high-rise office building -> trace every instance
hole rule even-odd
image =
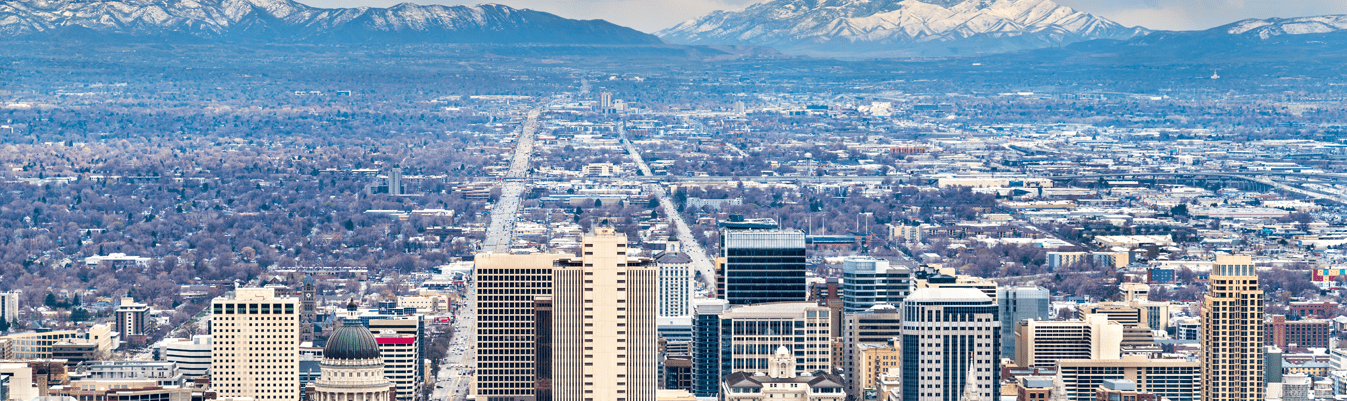
[[[425,367],[423,361],[425,342],[424,321],[422,316],[380,316],[366,319],[362,316],[363,323],[374,333],[383,358],[384,370],[384,377],[395,386],[396,392],[395,401],[416,401],[421,399],[422,386],[425,381]]]
[[[599,108],[601,113],[608,113],[613,107],[612,93],[608,92],[601,92],[600,95]]]
[[[1016,323],[1029,319],[1043,320],[1050,317],[1050,293],[1046,288],[1034,286],[999,287],[997,299],[1002,328],[1001,333],[1002,342],[1001,347],[1001,356],[1006,357],[1016,356],[1015,333]]]
[[[933,270],[928,268],[914,272],[914,290],[926,288],[969,288],[979,290],[994,302],[998,301],[998,286],[996,282],[980,277],[956,274],[955,269],[947,267]]]
[[[851,257],[843,260],[842,299],[843,312],[854,313],[866,310],[875,305],[884,304],[898,306],[912,290],[913,284],[910,268],[900,266],[890,266],[889,261],[867,257]]]
[[[720,381],[731,373],[766,373],[769,361],[779,347],[786,346],[794,351],[796,374],[803,374],[821,370],[832,371],[832,343],[831,310],[814,302],[797,302],[742,305],[725,309],[726,302],[713,300],[698,301],[695,308],[693,351],[693,392],[699,397],[716,397]]]
[[[721,376],[734,372],[767,372],[767,362],[778,347],[785,346],[793,350],[797,360],[794,366],[800,374],[821,370],[830,371],[832,366],[831,355],[832,341],[831,310],[814,302],[790,302],[733,306],[721,315],[720,329],[721,349]]]
[[[925,288],[917,290],[906,299],[902,307],[903,318],[902,349],[903,357],[901,370],[903,399],[910,401],[959,401],[970,396],[984,400],[1000,399],[998,384],[1000,328],[997,304],[983,292],[973,288]]]
[[[732,305],[741,305],[776,302],[794,302],[807,300],[805,234],[797,230],[728,230],[723,231],[721,241],[720,274],[717,294]]]
[[[610,227],[597,227],[594,233],[583,238],[581,256],[557,260],[553,272],[553,293],[551,299],[551,395],[554,400],[588,401],[592,400],[629,401],[654,399],[658,385],[657,358],[658,270],[652,260],[631,256],[626,236]],[[538,360],[539,366],[550,362]]]
[[[720,347],[720,319],[728,307],[728,302],[722,299],[695,299],[693,303],[693,339],[691,345],[692,367],[692,388],[691,393],[698,397],[715,397],[719,392],[721,376],[720,361],[721,356]]]
[[[18,312],[20,293],[16,292],[4,292],[0,294],[0,319],[7,321],[12,322],[18,319]]]
[[[887,305],[878,305],[864,311],[846,314],[842,324],[843,351],[842,353],[843,361],[841,365],[848,374],[853,377],[861,372],[861,358],[860,351],[862,346],[879,346],[888,344],[891,339],[902,337],[902,316],[897,306]],[[850,380],[852,393],[857,395],[861,390],[856,380]]]
[[[689,302],[693,289],[693,270],[691,265],[692,259],[685,253],[681,252],[678,239],[674,237],[670,237],[666,244],[665,251],[655,256],[655,262],[659,268],[659,317],[672,317],[687,316],[691,314]]]
[[[1017,328],[1014,335],[1016,346],[1015,362],[1018,367],[1055,367],[1058,361],[1068,359],[1099,359],[1103,360],[1118,359],[1121,354],[1124,327],[1102,315],[1087,315],[1084,320],[1062,321],[1051,321],[1030,319],[1016,323]]]
[[[298,381],[299,316],[297,299],[277,297],[273,288],[239,288],[233,295],[216,298],[212,303],[211,329],[213,334],[211,358],[212,387],[223,398],[249,397],[259,401],[276,400],[296,400],[300,399]]]
[[[135,302],[131,297],[124,297],[115,311],[117,330],[120,336],[122,343],[130,347],[135,347],[144,345],[146,338],[146,323],[149,310],[149,306],[145,304]]]
[[[1202,307],[1202,396],[1204,401],[1261,401],[1265,395],[1263,379],[1264,297],[1253,262],[1249,256],[1218,256],[1209,279],[1209,289]]]
[[[552,274],[554,261],[572,256],[565,254],[525,254],[521,255],[486,253],[475,257],[474,280],[476,287],[476,378],[473,393],[481,401],[530,401],[534,400],[535,376],[535,343],[534,303],[535,297],[550,297],[552,293]]]

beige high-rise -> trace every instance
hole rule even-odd
[[[216,298],[212,304],[211,327],[213,336],[211,355],[211,385],[221,398],[252,398],[258,401],[299,400],[298,367],[299,323],[298,299],[276,297],[273,288],[239,288],[234,295]]]
[[[631,257],[626,236],[609,227],[598,227],[593,235],[584,237],[581,256],[557,261],[553,271],[552,321],[551,332],[539,337],[551,337],[551,394],[538,394],[539,399],[582,401],[631,401],[655,399],[657,386],[657,354],[658,268],[651,259]]]
[[[1263,346],[1264,294],[1260,288],[1254,264],[1249,256],[1218,256],[1209,280],[1209,288],[1202,310],[1202,399],[1208,401],[1261,401],[1265,393],[1263,380],[1264,368]]]

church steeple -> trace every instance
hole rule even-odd
[[[968,368],[962,393],[958,401],[985,401],[982,396],[982,392],[977,387],[977,383],[973,361],[971,358],[968,362]]]
[[[1067,393],[1066,387],[1061,375],[1059,374],[1054,377],[1053,387],[1049,396],[1049,401],[1069,401],[1070,399]]]

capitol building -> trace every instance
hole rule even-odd
[[[308,388],[309,401],[391,401],[395,399],[396,389],[384,376],[384,363],[376,339],[369,329],[364,326],[356,314],[356,306],[353,300],[348,306],[349,314],[329,338],[323,352],[323,358],[321,362],[321,376]]]

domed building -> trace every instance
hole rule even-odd
[[[364,326],[356,314],[356,305],[353,300],[348,306],[348,317],[342,321],[329,338],[323,352],[320,377],[316,380],[310,393],[309,401],[391,401],[395,399],[396,389],[384,376],[384,362],[376,339],[369,329]]]

